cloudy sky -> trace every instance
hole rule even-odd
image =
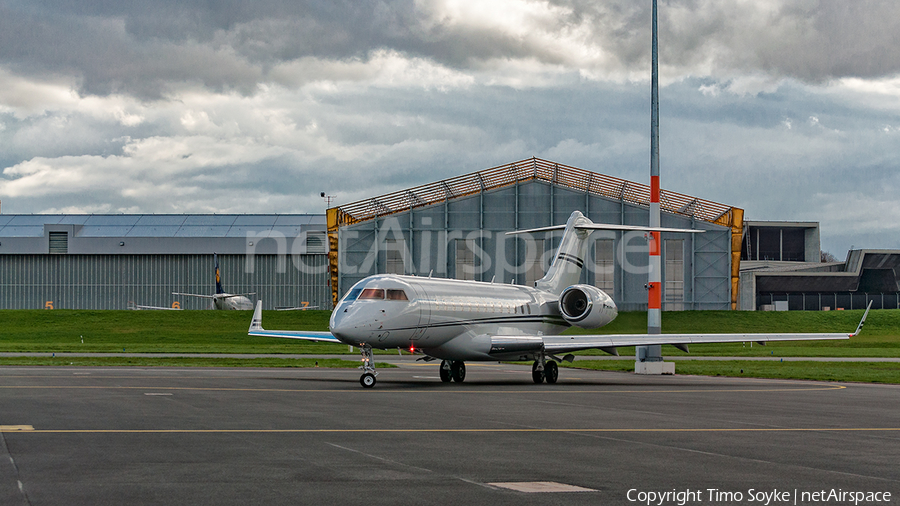
[[[324,212],[320,191],[335,195],[337,204],[535,156],[644,183],[649,179],[649,134],[650,0],[404,0],[398,1],[250,0],[0,0],[0,197],[3,213],[92,213]],[[660,0],[661,170],[662,187],[746,209],[746,219],[821,221],[823,248],[843,259],[849,247],[900,248],[900,6],[895,0]]]

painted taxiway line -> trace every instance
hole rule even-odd
[[[342,434],[365,433],[405,433],[409,434],[422,433],[770,433],[835,432],[900,432],[900,427],[841,428],[837,427],[797,428],[449,428],[363,429],[36,429],[30,428],[18,429],[14,427],[32,427],[30,426],[0,426],[0,432],[9,433],[14,432],[32,434],[165,434],[173,433],[188,434],[246,433],[255,434],[286,434],[297,433],[306,434],[319,433]],[[4,430],[3,427],[11,427],[13,430]]]
[[[644,394],[675,393],[720,393],[724,392],[741,393],[826,391],[847,389],[842,385],[831,385],[815,387],[732,388],[672,389],[663,390],[653,389],[642,389],[614,390],[598,389],[584,390],[582,386],[575,390],[559,386],[550,389],[506,390],[483,390],[474,385],[465,390],[449,386],[442,390],[400,389],[369,389],[363,390],[355,388],[351,390],[331,389],[239,388],[211,387],[128,386],[76,385],[0,385],[0,390],[51,390],[58,389],[81,390],[146,390],[245,392],[310,393],[353,393],[370,395],[400,393],[405,394],[416,393],[439,394],[515,394],[519,393],[532,394],[583,394],[587,393],[604,394]]]

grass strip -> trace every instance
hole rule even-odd
[[[109,311],[79,310],[1,310],[0,315],[0,351],[17,352],[38,352],[229,353],[354,354],[344,345],[247,336],[251,311]],[[691,354],[696,356],[803,357],[900,357],[900,310],[872,310],[862,334],[849,340],[778,342],[763,346],[740,343],[690,345]],[[804,312],[688,311],[664,313],[663,318],[663,333],[853,332],[862,315],[861,309],[852,311]],[[330,311],[309,310],[300,312],[264,311],[265,328],[292,330],[327,330]],[[614,322],[600,329],[569,329],[565,334],[642,334],[646,332],[646,312],[622,312]],[[683,353],[672,347],[664,347],[663,355],[677,355]],[[579,353],[585,355],[604,355],[602,351],[593,350]],[[621,355],[633,355],[633,348],[621,348]]]
[[[824,381],[900,384],[900,362],[837,362],[791,361],[783,362],[775,360],[760,361],[728,360],[717,361],[713,360],[676,361],[676,374],[733,377],[746,377],[776,379],[794,379]],[[562,366],[583,369],[634,372],[634,360],[577,360],[571,364],[563,363]]]
[[[59,356],[55,357],[0,357],[0,365],[13,366],[117,366],[160,367],[234,367],[285,368],[312,368],[316,367],[354,369],[360,365],[359,361],[336,359],[292,358],[241,358],[225,357],[221,358],[203,357],[74,357]],[[395,365],[387,363],[375,363],[376,368],[395,368]]]

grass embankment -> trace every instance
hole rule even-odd
[[[246,336],[251,314],[247,311],[90,311],[68,310],[0,310],[0,352],[72,353],[77,352],[122,353],[335,354],[349,353],[348,347],[332,344]],[[770,343],[766,346],[746,343],[691,345],[691,355],[745,357],[900,357],[900,311],[878,310],[871,312],[862,334],[849,340]],[[853,332],[862,315],[862,310],[835,312],[740,312],[736,311],[666,312],[663,317],[663,333]],[[879,381],[900,383],[900,365],[880,363],[762,362],[756,361],[678,362],[678,374],[694,374],[855,381]],[[275,359],[101,357],[97,358],[51,357],[0,357],[0,364],[63,365],[204,366],[246,366],[301,367],[310,365],[301,360]],[[302,312],[264,312],[265,327],[273,329],[327,330],[329,311],[310,310]],[[639,334],[646,332],[646,312],[623,313],[611,324],[599,330],[569,329],[569,333]],[[590,361],[588,355],[606,355],[599,351],[588,351],[574,364],[579,367],[633,371],[633,360]],[[665,345],[662,353],[667,356],[685,355],[681,350]],[[359,363],[348,354],[347,366],[354,367]],[[621,348],[621,355],[633,355],[633,348]],[[320,360],[320,367],[332,366]]]
[[[333,344],[247,336],[247,330],[252,314],[248,311],[98,311],[76,310],[0,310],[0,352],[87,353],[207,353],[238,354],[339,354],[348,352],[349,347]],[[0,365],[146,366],[265,367],[307,367],[354,368],[359,365],[358,359],[348,353],[348,360],[270,358],[190,357],[161,358],[155,357],[69,357],[63,355],[47,357],[0,357]],[[307,311],[303,312],[266,312],[266,326],[304,330],[327,330],[329,311]],[[394,367],[388,364],[377,363],[378,367]]]
[[[52,357],[0,357],[0,365],[59,366],[121,366],[144,367],[267,367],[290,368],[357,368],[361,362],[357,361],[337,359],[291,358],[261,358],[167,357],[75,357],[61,355]],[[376,363],[378,368],[390,368],[395,366],[391,364]]]
[[[349,347],[333,344],[247,336],[247,330],[253,313],[246,311],[126,311],[50,310],[0,310],[0,352],[79,352],[183,353],[330,354],[347,352]],[[327,330],[329,311],[281,312],[265,312],[264,320],[267,327],[302,330]]]

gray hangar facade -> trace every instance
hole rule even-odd
[[[649,223],[649,186],[536,158],[532,158],[328,209],[326,214],[128,215],[0,215],[0,309],[45,308],[90,309],[123,309],[140,305],[201,310],[210,306],[206,299],[172,295],[172,291],[210,295],[215,292],[214,252],[218,254],[224,291],[235,294],[253,292],[266,308],[310,305],[328,310],[356,282],[373,273],[393,273],[456,278],[501,283],[531,284],[544,274],[562,233],[548,232],[509,236],[509,231],[563,224],[576,209],[596,222],[644,226]],[[662,227],[704,229],[702,234],[662,234],[663,310],[735,309],[737,305],[743,210],[677,193],[661,190]],[[593,234],[581,281],[610,292],[622,311],[647,309],[648,242],[644,234],[598,231]]]
[[[646,226],[649,222],[649,186],[536,158],[532,158],[328,209],[329,263],[333,303],[355,283],[372,274],[385,273],[456,278],[499,283],[531,284],[545,273],[562,233],[557,231],[510,236],[505,232],[564,224],[573,211],[579,210],[595,222]],[[688,310],[735,309],[737,304],[743,210],[678,193],[661,190],[662,227],[704,229],[705,234],[662,234],[663,310]],[[592,235],[581,281],[606,290],[624,311],[647,309],[648,243],[644,233],[597,231]]]
[[[208,295],[215,293],[214,253],[218,253],[223,291],[235,294],[254,292],[269,307],[310,305],[322,307],[330,305],[331,291],[328,285],[327,250],[324,215],[0,215],[0,309],[124,309],[141,305],[202,310],[211,306],[208,299],[171,295],[174,291]]]

